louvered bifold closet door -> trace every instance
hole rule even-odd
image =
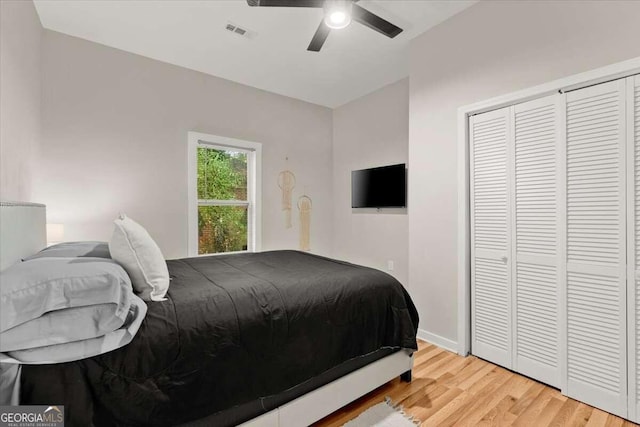
[[[508,178],[510,174],[509,167],[511,131],[510,120],[508,108],[470,117],[471,217],[472,331],[472,352],[476,355],[506,367],[511,367],[511,270],[509,260],[511,247],[510,204]]]
[[[514,370],[553,386],[560,387],[559,323],[560,319],[559,306],[562,278],[561,240],[564,234],[561,224],[562,195],[560,177],[562,150],[564,142],[560,128],[561,96],[556,95],[513,106],[515,152],[514,166],[515,172],[514,198],[511,208],[515,212],[514,279],[514,321],[513,326]]]
[[[628,241],[627,299],[628,315],[628,356],[629,378],[629,397],[628,402],[629,418],[636,422],[640,422],[640,76],[634,76],[627,79],[627,170],[628,224],[630,237]]]
[[[626,215],[625,164],[626,160],[625,129],[625,80],[620,80],[570,92],[566,95],[567,185],[567,304],[566,308],[567,336],[567,395],[621,416],[626,416],[627,390],[626,361]]]

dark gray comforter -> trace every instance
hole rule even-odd
[[[64,404],[69,425],[171,425],[199,418],[269,396],[276,395],[345,362],[387,347],[416,349],[417,312],[405,289],[394,278],[380,271],[295,251],[268,252],[195,258],[167,261],[172,280],[166,302],[148,302],[148,314],[134,340],[124,348],[93,358],[57,365],[23,366],[21,404]]]

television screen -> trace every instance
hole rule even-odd
[[[406,168],[405,164],[398,164],[389,166],[360,170],[352,171],[352,208],[363,208],[372,207],[376,208],[393,207],[406,207]]]

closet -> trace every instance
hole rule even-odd
[[[639,421],[640,355],[640,76],[627,78],[550,96],[469,117],[470,159],[472,353],[478,356],[558,388],[571,397],[623,417]]]

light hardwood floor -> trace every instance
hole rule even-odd
[[[466,358],[419,340],[419,351],[414,355],[413,382],[404,383],[396,379],[368,394],[315,424],[316,427],[326,427],[341,426],[368,408],[382,401],[387,396],[404,406],[405,411],[421,420],[423,426],[477,426],[481,425],[512,426],[585,426],[589,427],[604,426],[638,426],[630,422],[564,396],[557,390],[472,356]]]

